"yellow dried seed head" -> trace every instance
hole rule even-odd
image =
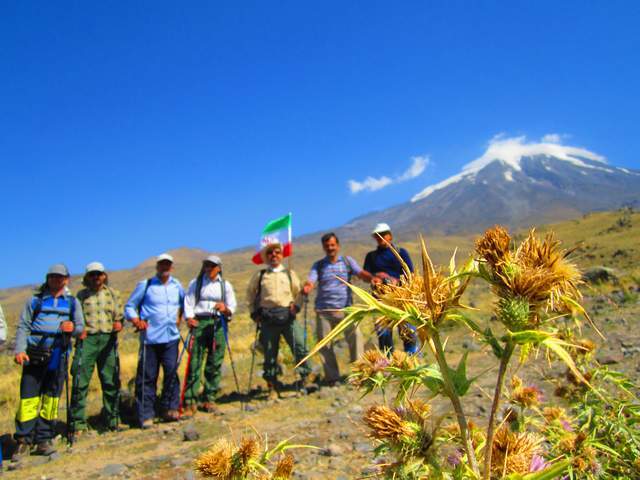
[[[233,444],[224,439],[217,442],[207,451],[202,454],[195,462],[195,468],[199,473],[205,477],[209,477],[221,480],[231,480],[232,468]]]
[[[273,476],[274,480],[285,480],[290,478],[292,474],[294,465],[294,459],[292,455],[287,454],[281,457],[276,466]]]
[[[406,435],[408,436],[413,434],[413,431],[401,417],[397,412],[384,405],[370,407],[364,415],[364,421],[371,430],[370,436],[375,439],[384,440],[388,439],[393,440],[397,440]]]
[[[508,474],[525,474],[529,472],[529,468],[531,464],[532,457],[542,453],[542,444],[544,440],[542,437],[526,432],[512,432],[507,426],[503,426],[496,432],[492,447],[492,472],[496,472],[502,479],[502,473]]]

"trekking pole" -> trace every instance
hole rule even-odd
[[[114,347],[115,364],[116,386],[115,411],[115,416],[118,422],[120,422],[120,401],[121,389],[120,366],[119,350],[118,333],[116,332],[111,335],[114,335]],[[116,429],[119,427],[116,425]]]
[[[309,295],[305,294],[303,295],[304,301],[303,299],[304,307],[304,325],[303,346],[306,353],[307,350],[307,338],[308,332],[307,334],[308,326],[308,296]]]
[[[78,393],[79,384],[82,366],[83,340],[77,338],[76,342],[75,355],[79,356],[72,382],[71,402],[72,406],[75,406]],[[69,446],[73,445],[75,430],[75,423],[71,418],[71,409],[68,410],[68,429],[71,433],[68,436]],[[69,338],[69,347],[71,343]],[[70,348],[66,355],[68,356]]]
[[[189,328],[189,333],[185,342],[182,353],[184,354],[184,350],[186,349],[188,353],[187,358],[187,362],[185,370],[183,385],[180,396],[179,409],[179,415],[182,415],[185,395],[186,394],[187,384],[190,372],[190,367],[192,356],[192,350],[194,338],[193,329]]]
[[[228,327],[225,316],[220,314],[219,317],[221,321],[227,349],[229,356],[234,379],[238,394],[241,394],[241,390],[239,384],[231,349],[228,336]],[[242,407],[242,401],[241,403],[241,409]]]
[[[69,353],[71,345],[71,334],[65,334],[64,339],[65,357],[64,361],[65,375],[65,379],[66,411],[67,421],[66,430],[67,442],[69,447],[72,447],[73,443],[73,434],[70,427],[71,423],[70,405],[69,382]]]
[[[247,391],[247,400],[251,393],[252,384],[252,380],[255,362],[256,352],[256,344],[258,340],[258,336],[260,328],[260,322],[256,321],[256,325],[255,332],[254,341],[252,345],[252,356],[250,368],[249,381]]]
[[[142,352],[141,356],[142,358],[142,376],[140,384],[141,405],[141,409],[138,420],[140,420],[140,417],[144,415],[145,411],[145,390],[146,368],[146,330],[144,330],[140,336]],[[141,427],[143,421],[141,421]]]

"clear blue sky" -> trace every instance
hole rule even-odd
[[[640,1],[587,2],[357,1],[315,2],[165,2],[159,0],[127,2],[4,1],[0,5],[0,139],[2,222],[0,287],[39,281],[50,262],[64,261],[78,274],[87,262],[100,259],[111,269],[129,267],[166,249],[187,246],[219,251],[255,243],[266,221],[292,210],[296,235],[341,224],[359,214],[403,202],[429,184],[444,179],[483,153],[489,139],[500,132],[537,138],[547,133],[569,133],[570,143],[601,153],[617,166],[639,167],[640,159],[640,61]],[[350,193],[347,180],[399,175],[408,168],[414,155],[430,155],[430,163],[420,177],[373,192]]]

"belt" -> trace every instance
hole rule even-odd
[[[195,317],[196,319],[201,320],[213,319],[217,318],[217,315],[216,314],[206,313],[204,314],[196,314]]]

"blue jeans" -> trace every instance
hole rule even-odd
[[[159,406],[162,412],[169,410],[177,410],[179,406],[179,381],[177,372],[178,368],[177,364],[179,339],[171,342],[156,344],[148,344],[140,343],[139,358],[136,379],[136,403],[138,419],[141,425],[145,420],[154,418],[155,414],[156,392],[160,366],[162,366],[164,377],[162,391],[159,401]]]
[[[392,354],[394,350],[393,335],[392,329],[376,327],[376,332],[378,336],[379,346],[380,350],[384,352],[388,352],[388,356]],[[417,336],[415,332],[415,327],[410,327],[413,332],[410,340],[403,340],[404,350],[406,353],[413,354],[417,353],[419,344]]]

